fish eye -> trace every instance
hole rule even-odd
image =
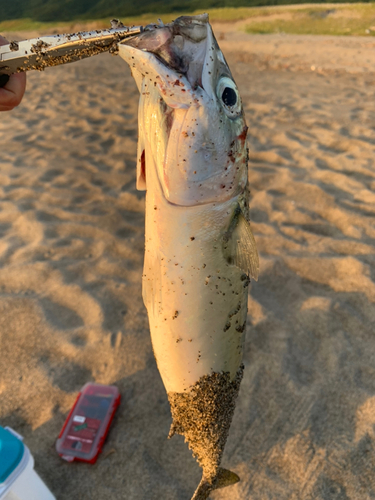
[[[236,104],[237,100],[237,95],[234,89],[230,87],[225,87],[225,88],[222,94],[222,99],[225,105],[228,106],[233,106]]]
[[[230,78],[226,77],[222,77],[219,81],[217,87],[217,96],[225,112],[229,118],[235,118],[240,115],[242,110],[241,101],[238,90],[234,82]]]

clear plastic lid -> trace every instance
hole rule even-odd
[[[57,440],[56,445],[57,452],[67,461],[79,460],[94,463],[102,447],[115,411],[120,401],[120,395],[118,389],[114,386],[109,386],[92,383],[87,383],[81,390]]]

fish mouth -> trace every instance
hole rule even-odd
[[[227,63],[221,51],[210,26],[208,13],[194,16],[181,16],[171,23],[146,27],[144,32],[136,37],[124,41],[119,44],[120,54],[123,47],[130,47],[155,56],[155,64],[162,64],[165,68],[179,76],[183,76],[189,84],[191,91],[203,89],[210,98],[215,99],[216,83],[220,77],[225,76],[233,79]]]
[[[133,39],[124,42],[123,44],[154,54],[159,61],[169,68],[185,76],[191,85],[192,89],[196,89],[198,86],[202,87],[202,80],[203,66],[207,49],[208,27],[208,14],[193,16],[181,16],[171,23],[164,25],[146,27],[145,31],[140,35]]]
[[[237,129],[242,126],[242,111],[231,120],[218,97],[220,82],[233,79],[228,66],[215,38],[208,20],[208,14],[190,17],[184,16],[176,19],[173,23],[148,29],[136,38],[118,43],[119,55],[128,63],[140,93],[137,177],[137,189],[147,189],[149,174],[155,167],[164,197],[171,204],[181,206],[200,205],[231,198],[241,189],[243,182],[237,179],[240,166],[233,167],[230,155],[233,151],[232,143],[239,133]],[[238,96],[239,110],[242,103]]]

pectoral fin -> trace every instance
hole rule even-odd
[[[259,273],[259,259],[255,240],[249,223],[244,216],[239,206],[236,210],[228,230],[224,235],[223,248],[224,255],[228,262],[240,268],[245,273],[257,281]]]

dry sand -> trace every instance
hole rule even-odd
[[[108,55],[29,75],[27,93],[20,108],[0,116],[0,425],[9,425],[23,435],[34,456],[38,472],[59,499],[189,500],[200,479],[200,470],[180,436],[167,440],[171,420],[168,401],[152,355],[146,312],[142,302],[141,288],[144,236],[144,194],[135,190],[138,93],[125,63]],[[251,284],[244,378],[222,465],[241,475],[240,484],[211,494],[214,500],[368,500],[375,497],[375,200],[375,53],[372,39],[276,36],[251,36],[231,32],[219,25],[216,31],[241,92],[249,124],[251,216],[261,260],[259,282]],[[123,398],[101,457],[95,465],[65,463],[55,453],[54,442],[80,387],[89,380],[118,385]]]

